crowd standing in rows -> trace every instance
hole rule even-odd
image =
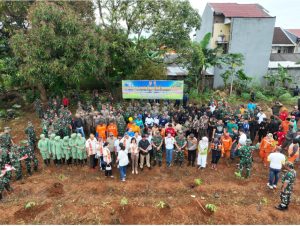
[[[187,151],[187,167],[193,167],[197,166],[201,171],[207,167],[207,156],[211,152],[211,169],[217,170],[219,161],[223,156],[226,165],[235,167],[239,162],[236,176],[250,178],[253,159],[253,152],[259,149],[259,155],[265,167],[269,165],[270,171],[268,187],[276,190],[279,178],[279,174],[284,165],[285,170],[282,176],[281,204],[276,208],[280,210],[287,210],[296,176],[294,168],[295,162],[299,161],[299,150],[300,132],[297,125],[300,115],[297,106],[290,112],[277,101],[272,108],[272,116],[268,119],[262,108],[251,101],[246,105],[241,105],[235,108],[231,107],[225,100],[217,101],[213,99],[206,105],[189,104],[186,97],[181,107],[177,100],[173,106],[169,101],[162,101],[160,105],[157,101],[132,101],[123,105],[119,103],[113,103],[111,96],[107,102],[102,103],[98,92],[94,92],[92,100],[85,102],[78,101],[74,116],[69,109],[70,102],[67,97],[50,99],[46,107],[37,99],[35,103],[35,110],[41,121],[42,132],[38,143],[32,123],[25,129],[28,139],[21,142],[19,147],[13,143],[10,134],[10,129],[6,127],[1,137],[1,181],[0,185],[1,199],[4,188],[11,192],[9,182],[12,177],[12,169],[15,170],[16,180],[22,179],[22,170],[21,163],[24,159],[28,175],[31,175],[31,166],[33,162],[35,172],[38,168],[38,162],[34,151],[36,146],[39,151],[46,167],[51,165],[51,160],[58,168],[64,165],[73,166],[85,166],[88,162],[92,170],[102,169],[106,177],[113,177],[113,171],[115,167],[119,168],[121,181],[126,181],[126,169],[130,167],[132,174],[137,174],[145,168],[162,167],[163,163],[163,155],[165,155],[166,167],[184,167],[185,155]],[[259,143],[253,145],[257,137]],[[285,162],[285,154],[288,160]]]

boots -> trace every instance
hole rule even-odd
[[[38,170],[38,166],[34,166],[34,171],[37,172]]]
[[[156,161],[154,159],[153,163],[153,167],[156,166]]]
[[[44,163],[47,167],[48,165],[48,161],[46,160],[48,159],[44,160]]]
[[[32,174],[31,169],[28,169],[27,172],[31,177]]]
[[[73,159],[73,164],[76,165],[77,165],[77,159]]]
[[[50,159],[47,159],[48,166],[50,166]]]
[[[182,167],[183,162],[181,161],[179,161],[179,167]]]
[[[280,204],[281,205],[276,206],[275,208],[281,211],[284,211],[288,210],[288,206],[285,206],[285,207]]]

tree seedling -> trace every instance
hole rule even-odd
[[[235,172],[236,179],[237,178],[241,180],[245,179],[241,174],[240,172]]]
[[[36,203],[32,201],[31,202],[27,202],[25,205],[25,209],[29,209],[37,205],[36,204]]]
[[[265,197],[264,197],[260,200],[260,204],[263,205],[267,205],[268,201],[269,200]]]
[[[198,178],[194,180],[195,185],[198,186],[202,185],[203,184],[203,180]]]
[[[211,211],[212,212],[216,212],[217,211],[217,207],[213,204],[207,204],[206,203],[205,208]]]
[[[120,202],[120,205],[122,206],[123,210],[127,204],[128,206],[128,199],[124,197],[123,197]]]
[[[167,207],[167,204],[163,201],[159,201],[159,203],[155,206],[158,208],[162,209]]]

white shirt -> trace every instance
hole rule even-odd
[[[85,147],[86,146],[87,151],[88,149],[88,155],[91,155],[96,154],[98,147],[98,142],[95,137],[92,141],[90,138],[86,141]]]
[[[268,157],[268,161],[270,161],[270,168],[275,169],[281,170],[282,166],[285,162],[285,155],[282,155],[284,154],[277,152],[273,152],[275,153],[271,153]]]
[[[125,149],[128,153],[132,153],[130,151],[130,147],[131,139],[133,138],[129,137],[127,138],[123,137],[120,142],[121,144],[122,142],[125,147]]]
[[[165,141],[166,149],[174,149],[174,147],[175,139],[172,137],[168,138],[170,137],[165,137]]]
[[[149,135],[147,139],[148,140],[150,144],[152,143],[152,135]],[[150,146],[148,150],[152,150],[152,145],[150,145]]]
[[[117,157],[119,161],[119,166],[127,166],[129,162],[127,153],[125,151],[121,151],[118,153],[118,157]]]
[[[136,138],[136,136],[132,137],[135,138],[138,146],[139,142],[142,138],[139,134]]]
[[[209,106],[211,112],[213,113],[215,110],[216,106],[214,104],[213,106]]]
[[[263,120],[265,117],[266,119],[266,115],[262,112],[260,112],[257,114],[258,120],[259,125]]]
[[[154,124],[158,124],[157,125],[159,124],[159,119],[158,118],[154,118]]]
[[[120,141],[119,139],[116,139],[114,143],[114,146],[117,152],[117,154],[120,150],[120,145],[119,147]]]
[[[245,133],[242,133],[240,136],[239,140],[239,144],[242,145],[246,145],[247,137]]]
[[[149,117],[146,117],[145,122],[146,125],[153,125],[154,121],[153,118]]]

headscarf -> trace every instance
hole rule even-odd
[[[199,148],[200,146],[201,151],[207,148],[208,148],[209,142],[207,137],[202,137],[202,138],[199,143]]]

